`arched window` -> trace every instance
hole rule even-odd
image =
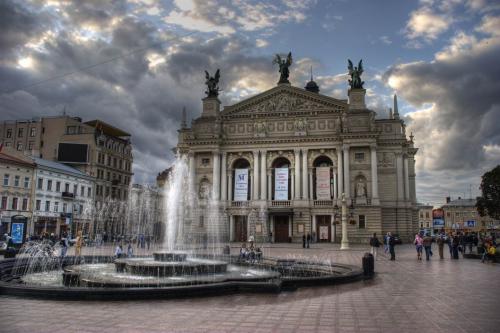
[[[252,183],[251,178],[252,176],[250,170],[250,163],[247,159],[243,158],[239,158],[233,162],[232,167],[232,173],[233,185],[232,196],[231,200],[236,201],[243,201],[250,200],[251,198]],[[246,197],[244,194],[246,190]]]
[[[288,186],[287,187],[288,191],[287,200],[291,200],[291,181],[292,177],[290,169],[291,165],[291,163],[287,158],[283,157],[279,157],[273,161],[272,166],[272,185],[271,183],[272,190],[271,197],[272,195],[272,200],[278,200],[276,197],[276,169],[285,168],[289,169],[288,172],[288,183],[287,181]]]
[[[334,192],[334,176],[332,168],[333,164],[332,160],[328,156],[321,155],[314,160],[313,165],[313,182],[312,186],[313,190],[313,198],[316,200],[331,200],[333,196]],[[323,168],[328,168],[328,179],[325,179],[325,170],[327,170]],[[319,184],[321,188],[317,188]]]

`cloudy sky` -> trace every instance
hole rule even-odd
[[[157,0],[104,1],[96,0],[77,1],[51,0],[14,1],[3,0],[0,6],[0,120],[60,114],[65,107],[69,114],[88,119],[100,118],[133,134],[135,182],[153,182],[157,173],[168,166],[173,159],[171,148],[175,146],[182,108],[186,106],[190,119],[200,114],[205,68],[212,72],[220,67],[222,74],[222,103],[227,105],[275,86],[279,76],[272,64],[273,54],[292,51],[295,63],[291,69],[291,83],[302,88],[306,82],[311,65],[322,93],[339,98],[347,98],[346,61],[363,59],[366,70],[364,76],[368,105],[382,117],[386,115],[394,93],[398,94],[401,112],[420,149],[417,158],[418,201],[439,204],[447,197],[477,195],[481,174],[500,162],[500,4],[496,1],[481,0],[365,1],[277,0],[273,1]]]

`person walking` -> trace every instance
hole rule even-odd
[[[459,258],[459,253],[460,237],[456,234],[454,234],[451,241],[452,245],[452,259],[458,260]]]
[[[438,250],[440,259],[444,259],[444,255],[443,253],[445,241],[444,237],[446,236],[442,233],[438,236],[437,240]]]
[[[303,249],[304,248],[306,247],[306,235],[304,234],[302,238]]]
[[[428,261],[430,260],[430,256],[432,256],[432,238],[430,234],[431,233],[427,233],[425,237],[423,239],[423,245],[425,252],[426,256],[426,260]]]
[[[417,233],[415,236],[414,244],[416,249],[417,255],[417,260],[422,260],[422,259],[423,239],[420,234],[421,233]]]
[[[384,252],[386,255],[389,251],[389,244],[390,232],[388,232],[384,237],[384,242],[383,240],[384,246]]]
[[[83,244],[83,237],[82,230],[79,230],[77,233],[77,237],[75,241],[75,256],[79,256],[81,255],[81,251]]]
[[[391,256],[390,260],[393,261],[395,261],[395,239],[393,235],[390,232],[388,233],[389,237],[388,243],[389,245],[389,251]]]
[[[127,248],[127,257],[130,258],[133,256],[133,247],[131,242],[129,242]]]
[[[63,258],[66,256],[68,248],[68,241],[67,234],[64,232],[62,235],[60,242],[61,248],[61,257]]]
[[[371,247],[371,253],[373,256],[375,261],[376,260],[377,260],[378,253],[378,249],[380,245],[380,242],[378,238],[377,237],[376,233],[373,233],[373,236],[371,237],[369,242]]]
[[[306,237],[306,247],[309,248],[310,248],[311,237],[312,236],[308,233]]]
[[[121,243],[120,245],[119,243],[115,249],[115,257],[117,258],[121,258],[123,254],[123,251]]]
[[[453,236],[451,232],[449,232],[445,240],[448,246],[450,255],[450,259],[453,259],[453,249],[452,244]]]

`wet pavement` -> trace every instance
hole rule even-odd
[[[451,260],[446,252],[444,261],[437,258],[437,248],[431,261],[417,261],[413,245],[396,246],[397,260],[392,263],[382,252],[375,264],[377,274],[373,280],[341,285],[298,289],[297,291],[277,294],[243,294],[175,300],[124,301],[102,302],[35,300],[0,296],[0,332],[233,332],[459,332],[500,332],[500,264],[482,263],[478,260],[469,259]],[[300,244],[275,244],[263,246],[264,256],[287,257],[305,257],[316,260],[328,260],[361,266],[361,258],[368,248],[357,246],[348,251],[340,251],[337,245],[325,244],[313,244],[310,249],[303,250]],[[96,249],[85,248],[86,253],[112,254],[112,247]],[[237,253],[239,244],[233,244],[232,252]]]

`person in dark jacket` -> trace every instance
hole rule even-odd
[[[388,241],[389,245],[389,251],[391,255],[391,256],[390,260],[395,261],[395,238],[389,231],[389,237]]]
[[[378,249],[380,246],[380,242],[375,232],[372,237],[370,239],[371,252],[374,258],[374,260],[377,260],[378,253]]]
[[[459,250],[458,250],[460,243],[460,237],[456,234],[454,234],[451,241],[452,247],[452,259],[454,259],[458,260],[459,258]]]
[[[309,248],[310,246],[311,239],[311,235],[308,233],[306,237],[306,247]]]
[[[303,246],[304,249],[306,246],[306,235],[304,234],[302,238]]]
[[[425,237],[423,239],[423,244],[426,256],[426,261],[430,260],[430,256],[432,255],[432,238],[428,232]]]

